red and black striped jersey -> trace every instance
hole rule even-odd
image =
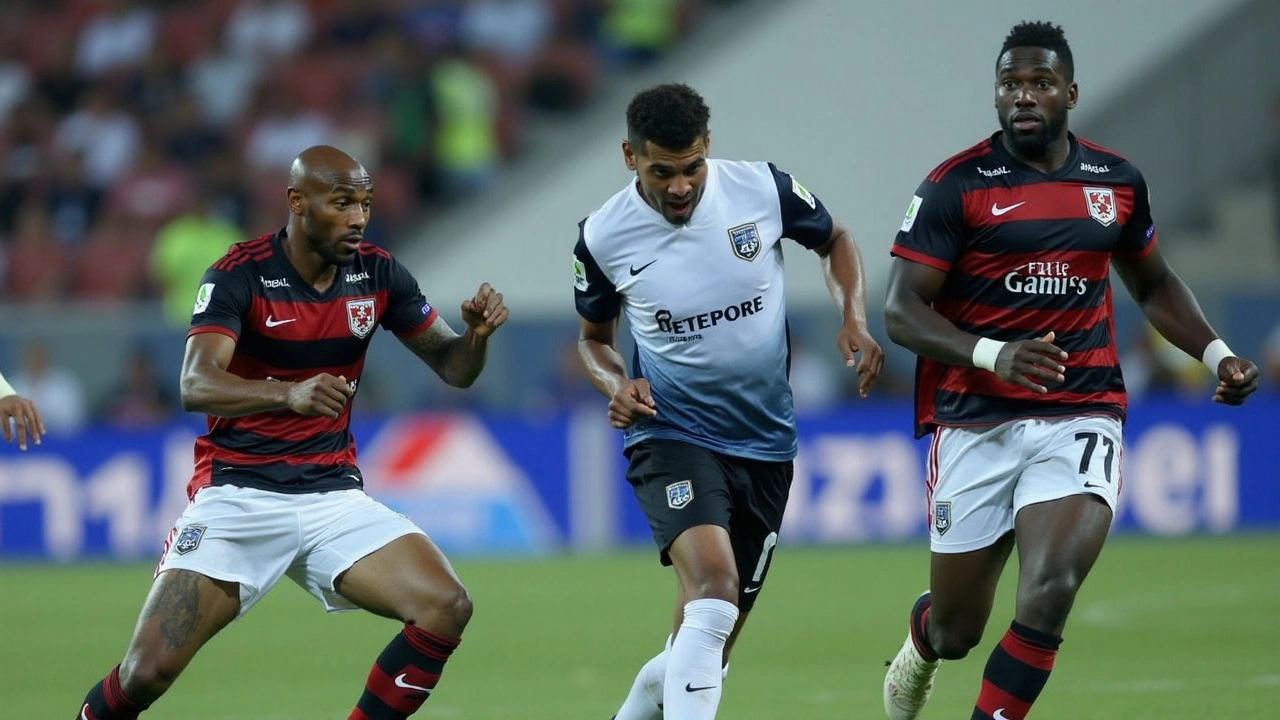
[[[1138,261],[1154,249],[1157,241],[1145,180],[1127,158],[1069,134],[1070,152],[1065,165],[1048,175],[1019,162],[1004,148],[998,133],[940,164],[918,188],[892,248],[892,255],[942,270],[948,275],[932,307],[964,331],[1003,341],[1033,338],[1052,329],[1056,344],[1069,353],[1065,382],[1042,395],[1002,381],[992,372],[919,358],[916,371],[916,435],[925,435],[937,425],[989,425],[1016,418],[1101,413],[1124,418],[1126,399],[1115,343],[1109,273],[1112,256]]]
[[[189,336],[216,331],[237,341],[228,372],[252,380],[302,381],[324,372],[345,377],[356,390],[369,344],[378,324],[399,336],[409,336],[428,328],[437,316],[408,270],[383,249],[363,244],[351,266],[339,267],[332,286],[320,293],[299,275],[282,250],[283,231],[238,243],[206,271],[197,294]],[[338,418],[300,416],[286,409],[231,418],[208,416],[208,432],[195,440],[195,473],[188,489],[190,497],[204,486],[227,484],[291,493],[328,491],[363,487],[356,461],[355,441],[349,430],[351,401]]]

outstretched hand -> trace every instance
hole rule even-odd
[[[1257,390],[1259,370],[1255,364],[1247,359],[1232,356],[1224,358],[1219,364],[1218,371],[1219,383],[1213,395],[1212,401],[1234,406],[1241,405],[1250,394]]]
[[[487,283],[482,283],[474,297],[463,301],[461,305],[462,319],[471,331],[478,337],[487,338],[501,325],[505,322],[508,316],[508,310],[503,301],[503,295],[495,290]]]
[[[866,398],[882,372],[884,364],[883,350],[874,338],[863,328],[845,324],[841,327],[837,335],[837,345],[843,356],[847,367],[853,367],[855,363],[855,353],[861,353],[861,358],[857,361],[856,370],[859,377],[858,390],[861,397]]]
[[[6,442],[14,442],[15,436],[19,450],[26,451],[28,447],[28,437],[36,445],[41,444],[41,436],[47,432],[39,413],[32,401],[19,395],[13,394],[0,399],[0,423],[3,427],[3,437]]]
[[[1042,394],[1049,392],[1046,383],[1062,383],[1064,379],[1065,366],[1061,363],[1067,360],[1068,354],[1053,343],[1056,335],[1051,330],[1040,338],[1008,342],[1001,349],[996,361],[994,372],[1001,379]]]
[[[657,416],[656,406],[651,393],[649,382],[641,377],[627,381],[612,397],[608,406],[608,418],[611,426],[617,429],[626,429],[639,419]]]

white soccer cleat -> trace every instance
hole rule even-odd
[[[931,694],[939,661],[928,662],[922,658],[909,634],[907,639],[887,669],[883,689],[883,696],[885,712],[890,720],[916,720]]]

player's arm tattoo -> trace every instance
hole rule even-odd
[[[485,351],[487,343],[480,339],[475,342],[467,342],[475,337],[471,335],[460,336],[440,317],[428,328],[414,335],[401,338],[401,342],[434,371],[448,384],[457,387],[469,387],[479,375],[485,364]]]
[[[200,620],[200,608],[199,575],[193,572],[178,571],[170,574],[161,585],[157,594],[147,605],[146,619],[159,616],[160,620],[159,629],[168,650],[176,650],[184,647],[192,640]]]

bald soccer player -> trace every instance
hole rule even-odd
[[[90,690],[77,709],[79,720],[135,719],[163,695],[209,639],[253,606],[286,575],[332,611],[360,608],[404,624],[378,657],[349,720],[386,720],[411,716],[431,694],[473,611],[469,595],[441,551],[408,519],[367,496],[357,463],[349,416],[375,327],[384,326],[450,386],[469,387],[483,370],[489,338],[509,315],[502,296],[486,283],[460,305],[465,332],[459,336],[423,297],[412,275],[386,251],[363,242],[373,196],[373,181],[358,161],[331,146],[315,146],[293,160],[287,194],[288,224],[278,232],[235,244],[205,274],[196,296],[181,375],[181,397],[185,410],[206,413],[208,432],[195,441],[195,472],[187,488],[191,502],[166,539],[153,582],[123,660]],[[284,667],[280,688],[305,693]]]

